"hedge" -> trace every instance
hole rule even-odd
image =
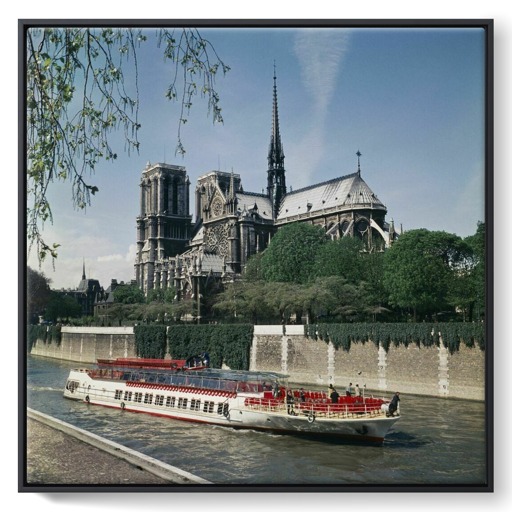
[[[224,364],[233,369],[248,370],[250,363],[250,351],[253,335],[253,326],[249,324],[220,324],[216,325],[173,325],[167,328],[168,350],[174,359],[186,359],[191,356],[208,352],[210,357],[210,363],[212,367],[219,368]]]

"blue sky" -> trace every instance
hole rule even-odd
[[[357,167],[356,151],[361,150],[362,176],[388,209],[387,219],[406,230],[420,228],[441,230],[467,237],[475,232],[478,220],[484,220],[484,32],[474,29],[201,29],[202,35],[211,41],[221,58],[232,68],[226,76],[216,79],[225,123],[214,126],[205,102],[197,98],[182,136],[187,152],[184,158],[174,155],[179,109],[164,97],[170,73],[156,46],[148,41],[139,53],[141,144],[140,155],[125,155],[120,141],[117,162],[101,164],[90,181],[101,189],[85,213],[73,211],[69,184],[55,184],[52,191],[54,224],[45,226],[44,234],[49,241],[61,243],[54,269],[50,263],[42,268],[55,288],[78,286],[84,259],[88,277],[95,278],[106,288],[111,279],[132,280],[136,238],[135,221],[139,209],[138,185],[145,163],[165,162],[186,166],[191,180],[191,214],[194,210],[193,191],[197,177],[214,169],[241,174],[244,190],[259,192],[266,186],[267,151],[270,137],[274,60],[276,64],[281,135],[284,146],[287,184],[295,189],[354,172]],[[28,265],[38,268],[33,254],[29,256]]]

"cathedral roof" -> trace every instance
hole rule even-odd
[[[248,211],[252,209],[256,206],[258,214],[264,219],[272,219],[272,205],[270,199],[266,196],[259,194],[253,194],[245,192],[241,193],[237,192],[236,196],[238,204],[238,209],[242,211]]]
[[[277,219],[280,220],[304,214],[312,215],[316,212],[320,213],[329,209],[339,210],[361,208],[377,209],[386,211],[386,207],[377,197],[361,177],[359,171],[352,174],[337,178],[318,184],[306,187],[289,193],[284,197]]]

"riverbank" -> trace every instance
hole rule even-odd
[[[59,486],[116,485],[139,486],[185,485],[210,484],[208,481],[113,442],[107,440],[42,413],[28,409],[27,414],[27,435],[26,452],[27,456],[26,481],[27,490],[32,487]]]
[[[288,374],[291,382],[299,382],[324,388],[330,384],[344,388],[351,382],[363,388],[377,390],[382,393],[394,393],[397,389],[406,394],[481,401],[485,399],[485,387],[486,352],[475,346],[471,348],[462,343],[457,351],[451,352],[444,344],[425,346],[420,343],[398,344],[390,343],[386,349],[382,344],[352,342],[349,350],[334,347],[333,343],[306,338],[303,325],[255,325],[250,352],[249,369],[256,371],[269,371]],[[123,327],[62,327],[60,344],[37,339],[31,348],[31,355],[95,365],[97,359],[136,357],[136,349],[133,328]]]

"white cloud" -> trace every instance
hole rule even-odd
[[[299,32],[295,38],[294,51],[300,65],[302,82],[306,90],[310,95],[312,100],[312,112],[310,118],[309,129],[295,149],[295,162],[296,176],[300,179],[296,186],[310,185],[312,176],[318,174],[321,161],[324,155],[325,141],[325,124],[329,106],[333,95],[345,54],[348,50],[349,38],[349,33],[342,29],[306,29]]]
[[[312,97],[314,102],[314,115],[323,120],[327,112],[328,106],[333,94],[341,65],[348,49],[349,39],[349,33],[341,29],[307,29],[299,32],[295,39],[294,50],[300,66],[303,85]]]

